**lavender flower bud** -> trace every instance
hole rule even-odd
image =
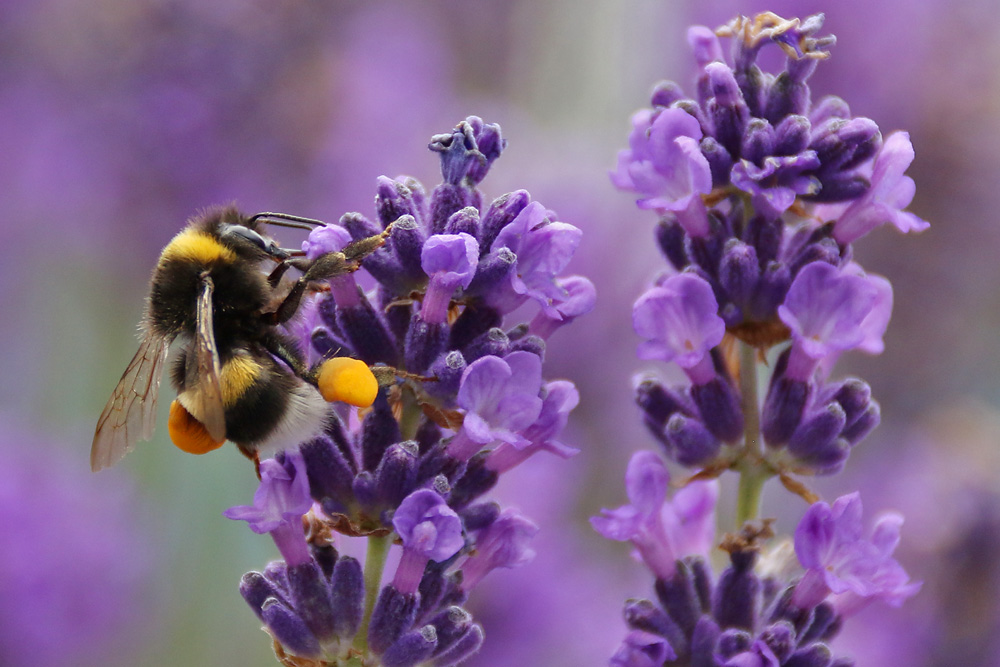
[[[660,603],[677,625],[688,635],[692,633],[698,620],[702,614],[702,605],[696,590],[690,566],[683,560],[678,560],[676,564],[676,569],[674,575],[668,578],[657,578],[655,588]]]
[[[723,572],[716,586],[713,602],[713,615],[722,628],[742,628],[751,631],[755,629],[755,622],[759,612],[760,598],[760,583],[753,572],[754,556],[753,552],[736,552],[731,556],[732,565]]]
[[[685,246],[686,233],[684,229],[672,215],[662,217],[658,223],[655,232],[658,245],[665,258],[679,271],[686,267],[690,262]]]
[[[793,155],[803,152],[808,148],[812,126],[808,119],[801,115],[789,115],[781,120],[775,129],[775,142],[774,153],[780,155]]]
[[[391,445],[386,451],[375,472],[376,492],[380,501],[387,507],[396,507],[414,490],[416,479],[419,451],[415,441],[407,441]]]
[[[431,227],[431,234],[443,233],[448,220],[454,213],[471,204],[470,192],[467,187],[446,182],[436,186],[432,194],[430,205]]]
[[[803,413],[812,391],[812,386],[805,382],[785,377],[779,377],[776,371],[764,402],[761,420],[761,431],[766,443],[772,447],[780,447],[787,443],[802,419]]]
[[[419,629],[406,633],[387,649],[381,659],[381,666],[386,667],[411,667],[424,661],[431,656],[437,645],[437,636],[436,629],[430,625],[425,625]]]
[[[312,633],[322,641],[334,637],[336,621],[331,605],[330,590],[320,568],[315,562],[310,560],[304,563],[288,566],[286,575],[294,609]]]
[[[384,229],[391,223],[398,223],[405,215],[414,218],[414,224],[421,214],[419,204],[410,188],[405,184],[381,175],[376,182],[376,196],[375,203],[377,214]],[[393,239],[394,245],[399,228],[393,228]]]
[[[444,233],[449,235],[466,234],[477,240],[479,234],[480,220],[479,211],[473,207],[467,207],[458,211],[448,218],[445,226]],[[476,246],[477,258],[478,256],[478,242]]]
[[[642,630],[665,637],[670,645],[680,657],[686,654],[688,641],[684,633],[667,613],[648,600],[643,599],[626,601],[624,612],[624,619],[629,627]]]
[[[413,624],[417,606],[417,595],[413,593],[402,593],[390,584],[382,588],[373,610],[368,631],[368,640],[371,651],[377,655],[381,655]]]
[[[421,253],[426,236],[423,230],[415,218],[410,215],[404,215],[395,221],[392,232],[392,247],[402,272],[408,281],[417,282],[424,278],[425,274],[421,266]]]
[[[740,154],[742,158],[758,165],[763,163],[764,158],[775,153],[776,138],[774,129],[767,120],[760,118],[752,118],[747,125],[743,136]]]
[[[300,446],[300,451],[306,463],[307,474],[309,479],[310,495],[321,502],[328,499],[340,512],[349,504],[354,474],[351,464],[345,458],[341,450],[327,437],[321,437]]]
[[[463,354],[455,349],[440,357],[428,368],[428,374],[436,379],[436,381],[428,383],[424,386],[430,395],[437,397],[452,397],[457,393],[462,375],[467,365]]]
[[[467,295],[487,297],[507,280],[512,268],[517,262],[517,255],[507,247],[501,247],[491,251],[480,260],[475,275],[465,291]]]
[[[275,598],[269,598],[264,604],[261,611],[261,618],[274,638],[287,650],[302,657],[318,657],[321,653],[319,641],[309,630],[305,622],[300,618],[287,606]]]
[[[480,238],[480,252],[485,256],[492,248],[492,244],[501,230],[514,220],[531,201],[530,195],[524,190],[518,190],[503,195],[494,200],[482,218]]]
[[[719,280],[728,295],[741,310],[747,311],[753,297],[757,290],[757,286],[760,275],[760,268],[755,248],[736,239],[730,239],[725,246],[719,268]]]
[[[838,438],[846,421],[844,411],[836,402],[829,404],[803,421],[797,428],[788,442],[788,450],[799,459],[826,468],[842,462],[846,456],[848,450],[847,443]]]
[[[259,618],[263,619],[262,608],[268,599],[275,599],[288,604],[284,594],[266,577],[262,573],[250,571],[242,576],[240,586],[240,593]]]
[[[371,408],[362,423],[360,439],[363,469],[372,471],[378,467],[388,447],[401,439],[399,425],[394,416],[384,389],[379,391]]]
[[[378,496],[373,473],[367,470],[361,470],[355,477],[352,484],[352,492],[356,501],[363,507],[369,509],[376,507]],[[326,509],[326,504],[323,508]]]
[[[690,654],[692,666],[703,667],[709,667],[715,664],[714,654],[716,647],[719,643],[721,632],[719,626],[711,616],[705,615],[698,620],[691,638]]]
[[[871,401],[865,410],[851,423],[846,426],[841,435],[849,444],[854,445],[858,443],[880,423],[880,408],[877,402]]]
[[[482,304],[477,304],[464,309],[452,326],[448,346],[450,350],[463,350],[476,338],[494,328],[501,328],[503,317],[498,311]]]
[[[503,357],[510,351],[510,342],[506,332],[499,328],[492,328],[469,343],[462,349],[462,353],[467,363],[471,364],[480,359],[489,356]]]
[[[772,261],[767,264],[759,282],[759,286],[750,307],[749,314],[754,320],[765,320],[773,318],[777,308],[784,300],[792,280],[791,272],[785,264],[777,261]]]
[[[705,424],[694,418],[676,412],[668,421],[665,431],[665,437],[671,448],[671,457],[679,463],[686,466],[696,466],[703,465],[716,456],[721,446],[717,438],[706,428]]]
[[[635,394],[635,399],[644,415],[644,421],[650,430],[659,437],[663,437],[663,430],[668,420],[674,413],[679,412],[690,415],[689,409],[685,406],[685,402],[681,395],[665,386],[662,382],[654,378],[643,378],[636,387]]]
[[[437,652],[443,651],[452,645],[474,625],[472,615],[462,608],[457,606],[451,606],[437,614],[431,621],[437,633]]]
[[[351,637],[357,633],[362,620],[365,588],[362,567],[358,560],[346,556],[339,559],[334,568],[330,583],[333,616],[335,620],[334,627],[334,633],[340,637]]]
[[[419,314],[411,319],[405,342],[405,359],[407,371],[418,374],[422,374],[445,352],[449,335],[449,325],[445,322],[428,322]]]
[[[484,640],[484,634],[481,626],[475,624],[450,647],[433,658],[429,663],[434,667],[450,667],[461,663],[480,649]]]
[[[660,106],[665,107],[669,107],[675,102],[686,97],[680,86],[674,82],[670,81],[661,81],[656,84],[651,92],[650,101],[651,106],[655,107]]]

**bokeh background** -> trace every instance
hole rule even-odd
[[[920,237],[880,229],[855,247],[861,263],[893,281],[897,301],[883,356],[845,358],[836,372],[864,376],[882,405],[883,424],[853,455],[844,474],[814,485],[828,499],[860,487],[869,514],[894,507],[908,515],[899,559],[925,589],[902,609],[871,608],[849,625],[836,646],[863,665],[1000,666],[1000,351],[1000,227],[995,214],[1000,174],[1000,23],[993,0],[810,1],[605,0],[368,2],[295,0],[6,0],[0,4],[0,626],[0,665],[272,665],[269,641],[237,592],[239,577],[278,556],[270,540],[220,516],[225,507],[249,502],[257,482],[235,447],[194,458],[170,447],[162,424],[155,438],[111,471],[90,475],[87,458],[95,420],[132,353],[150,271],[162,247],[194,211],[234,201],[247,211],[279,210],[333,221],[348,210],[371,213],[376,176],[410,174],[433,186],[439,160],[425,149],[429,138],[472,113],[502,125],[509,147],[482,186],[488,198],[522,187],[585,233],[571,271],[591,276],[600,293],[597,310],[550,340],[545,375],[575,380],[583,398],[564,439],[583,451],[570,462],[546,460],[511,474],[496,494],[540,523],[536,560],[520,570],[490,574],[471,605],[488,632],[486,647],[469,665],[604,665],[625,630],[619,613],[625,597],[650,595],[651,580],[621,544],[604,541],[588,528],[587,516],[624,501],[622,478],[631,451],[653,446],[631,401],[631,376],[640,368],[630,324],[630,304],[662,264],[651,241],[653,219],[612,188],[606,175],[653,83],[670,77],[690,89],[694,69],[684,35],[690,22],[716,26],[735,14],[772,10],[788,17],[826,11],[825,29],[839,40],[812,80],[814,96],[837,93],[886,131],[908,128],[918,156],[910,171],[919,189],[911,209],[933,225]],[[772,484],[765,493],[765,510],[789,533],[806,506]],[[732,506],[732,487],[725,487],[722,504]]]

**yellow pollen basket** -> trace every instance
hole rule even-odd
[[[337,357],[328,360],[321,365],[318,375],[318,388],[324,399],[329,402],[336,401],[343,402],[353,406],[364,408],[372,405],[378,392],[378,382],[368,365],[359,360],[346,357]]]
[[[189,413],[178,401],[174,400],[171,404],[168,421],[168,429],[170,437],[175,446],[185,452],[192,454],[203,454],[221,447],[225,440],[217,441],[213,440],[204,426]]]

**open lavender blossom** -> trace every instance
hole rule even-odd
[[[595,290],[588,279],[563,273],[580,241],[581,230],[562,221],[523,190],[505,194],[485,206],[479,186],[506,145],[498,127],[469,116],[451,132],[433,136],[429,149],[440,154],[443,179],[430,193],[413,178],[377,179],[374,218],[349,212],[337,224],[315,229],[302,248],[308,256],[342,248],[345,244],[389,230],[385,245],[361,262],[376,286],[367,292],[357,274],[336,277],[302,309],[316,312],[311,326],[291,329],[315,358],[350,356],[372,367],[380,384],[373,405],[358,415],[332,404],[324,434],[261,465],[262,480],[253,505],[231,509],[226,516],[247,520],[255,531],[272,533],[284,559],[245,576],[240,590],[274,641],[276,656],[288,664],[337,665],[354,655],[379,665],[458,665],[481,647],[485,633],[463,606],[478,580],[494,569],[519,566],[531,560],[535,523],[482,498],[502,476],[544,450],[565,458],[578,452],[558,439],[579,396],[571,381],[544,381],[542,360],[549,339],[593,307]],[[339,540],[360,538],[369,542],[365,565],[338,552]],[[526,305],[530,323],[504,322],[509,313]],[[395,572],[381,576],[391,550],[400,552]]]
[[[860,495],[856,492],[839,498],[831,505],[820,501],[810,507],[795,532],[795,551],[806,573],[792,598],[792,603],[808,608],[827,598],[842,615],[853,614],[873,601],[880,600],[892,606],[900,606],[904,600],[918,592],[921,586],[920,582],[911,582],[908,575],[892,554],[898,543],[902,516],[894,513],[886,514],[878,519],[869,538],[865,539],[862,521],[862,507]]]
[[[591,524],[602,536],[614,540],[631,542],[642,562],[660,578],[673,576],[676,561],[684,556],[706,555],[711,548],[715,530],[715,508],[718,492],[717,482],[695,482],[678,491],[670,502],[665,501],[669,475],[667,469],[655,452],[641,451],[632,456],[626,475],[626,490],[631,503],[613,510],[603,509],[600,515],[591,518]]]

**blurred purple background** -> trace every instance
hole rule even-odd
[[[92,581],[118,610],[59,656],[32,650],[30,633],[2,664],[274,665],[267,638],[237,592],[239,576],[277,556],[270,542],[221,517],[224,508],[249,501],[256,479],[234,447],[197,459],[168,445],[162,418],[157,436],[115,470],[91,477],[86,460],[95,419],[135,348],[134,328],[159,249],[202,207],[235,201],[246,211],[275,210],[332,220],[349,210],[371,213],[376,176],[410,174],[431,186],[438,181],[438,158],[425,150],[429,138],[472,113],[501,125],[510,145],[483,185],[487,199],[521,187],[585,233],[571,271],[588,275],[598,287],[597,311],[550,339],[545,376],[571,378],[582,395],[565,440],[584,451],[570,462],[548,461],[512,474],[498,494],[540,524],[536,561],[520,570],[490,574],[471,605],[486,627],[486,649],[469,665],[604,665],[624,632],[620,606],[626,597],[651,595],[651,581],[622,544],[606,542],[590,530],[586,517],[624,501],[622,478],[631,451],[653,446],[631,401],[631,376],[640,368],[630,324],[631,303],[661,265],[652,242],[653,219],[612,188],[606,176],[654,82],[673,78],[690,91],[694,68],[684,38],[688,23],[715,26],[736,14],[772,10],[787,16],[827,11],[826,30],[839,40],[812,80],[814,96],[837,93],[887,131],[908,129],[918,157],[910,171],[919,189],[912,210],[933,224],[925,235],[906,237],[882,229],[856,246],[861,264],[893,281],[897,304],[882,357],[845,357],[835,374],[856,373],[869,381],[882,406],[883,424],[852,457],[844,474],[815,485],[828,499],[860,487],[868,514],[895,507],[908,515],[900,559],[925,590],[900,611],[874,608],[848,627],[838,647],[864,665],[998,665],[1000,626],[1000,358],[995,341],[1000,319],[1000,227],[992,214],[1000,172],[1000,20],[991,1],[789,2],[560,1],[376,3],[245,0],[7,0],[0,9],[0,228],[3,232],[0,417],[8,425],[0,446],[10,471],[28,456],[56,455],[60,463],[39,463],[68,496],[50,509],[54,492],[41,483],[0,489],[4,501],[72,517],[100,513],[94,527],[69,534],[43,515],[3,537],[51,555],[68,577],[41,577],[38,589],[16,585],[29,575],[9,567],[0,572],[0,624],[26,621],[18,595],[78,596],[76,585]],[[806,506],[772,484],[765,493],[765,513],[779,516],[779,530],[790,532]],[[71,558],[90,541],[108,547],[91,562]],[[731,483],[721,504],[733,506]],[[133,491],[105,500],[117,487]]]

